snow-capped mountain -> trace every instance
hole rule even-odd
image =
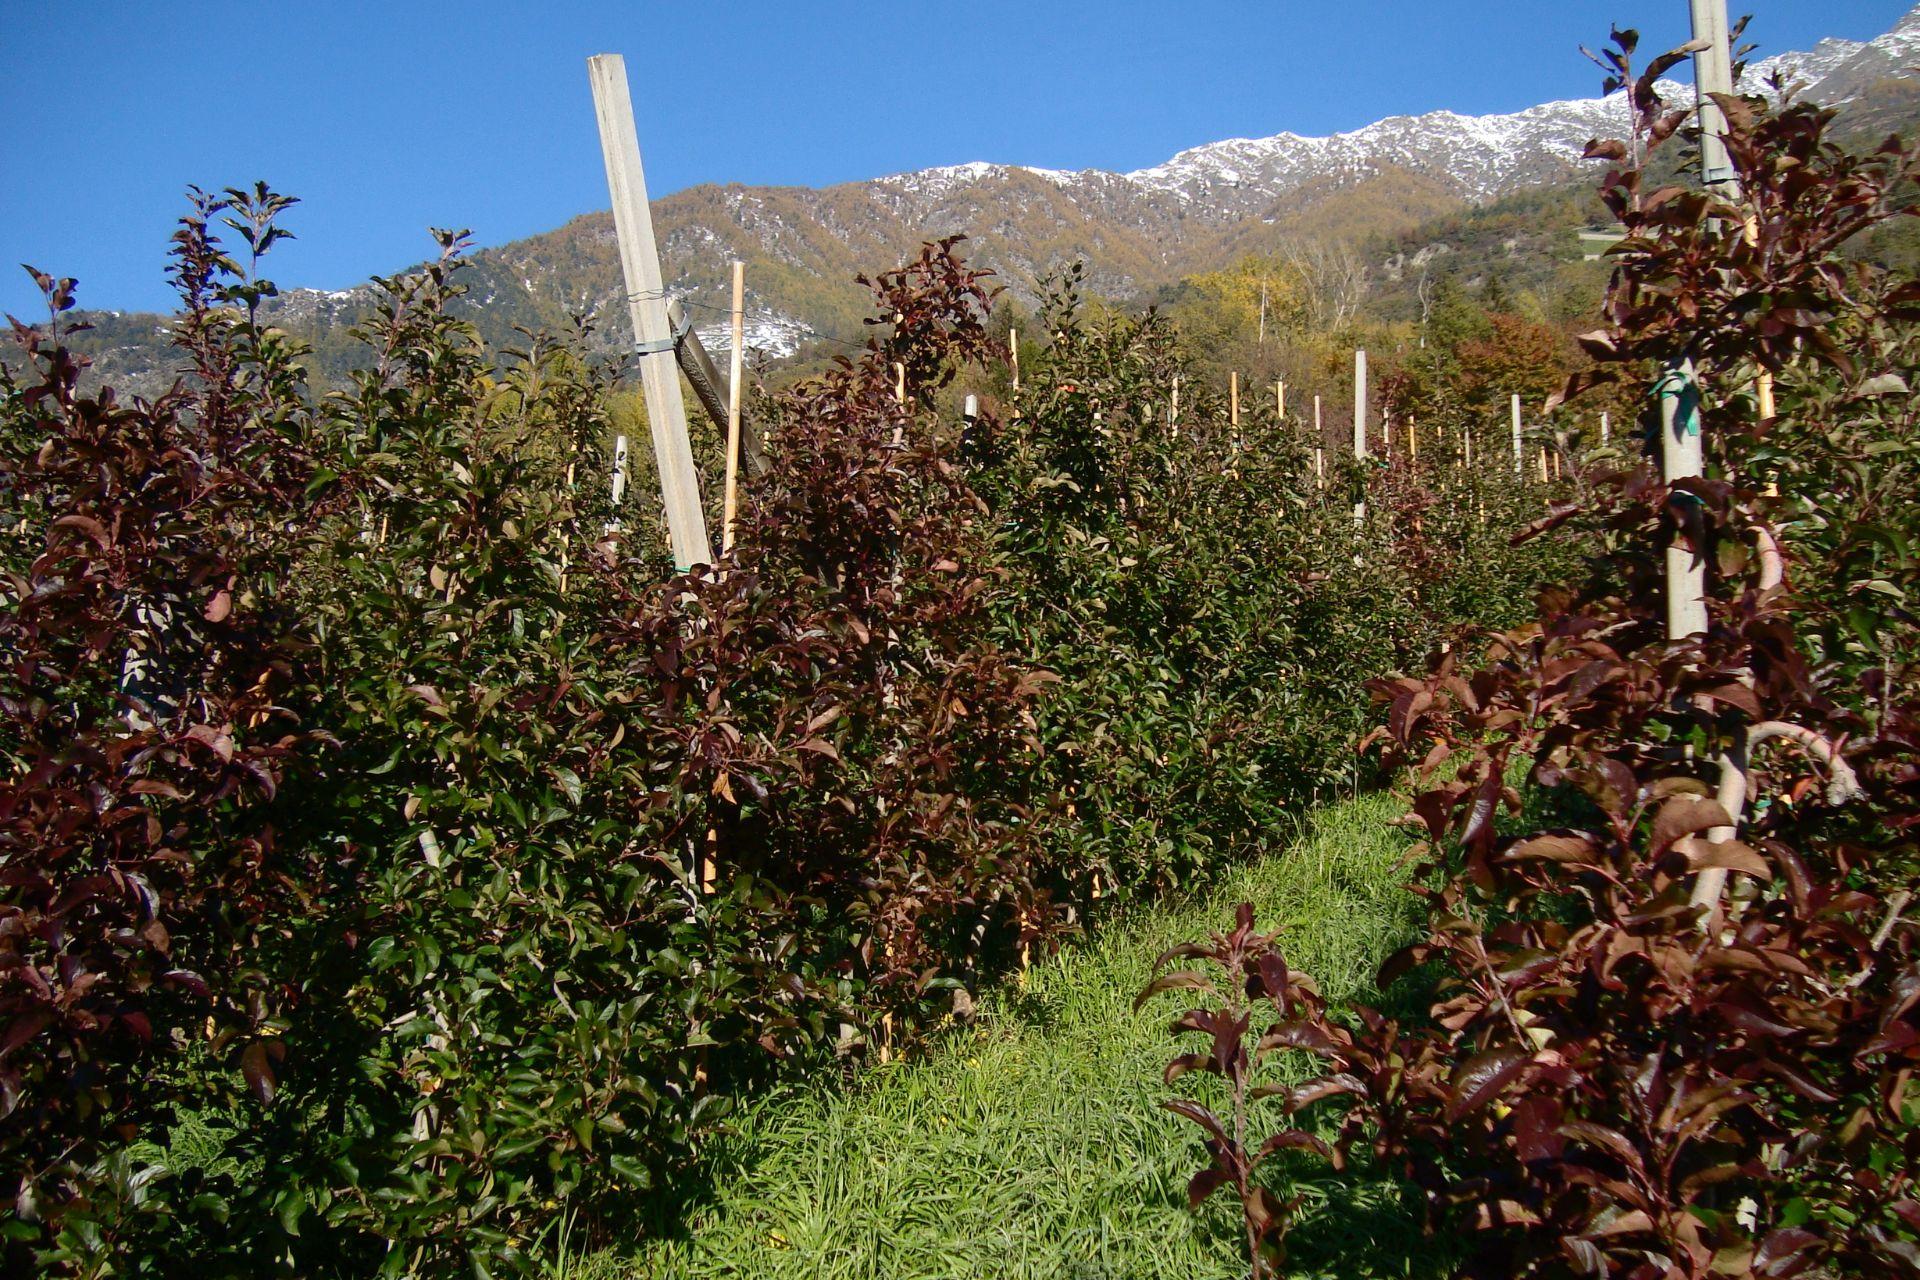
[[[1562,174],[1576,167],[1590,139],[1621,134],[1628,126],[1623,96],[1550,101],[1515,113],[1471,116],[1444,109],[1417,116],[1392,116],[1353,131],[1317,137],[1285,132],[1267,138],[1222,140],[1183,151],[1161,164],[1118,175],[1093,169],[1074,172],[976,162],[896,175],[879,181],[929,202],[952,200],[969,185],[1018,170],[1066,190],[1123,182],[1147,192],[1173,194],[1193,213],[1229,219],[1318,180],[1363,178],[1390,168],[1439,178],[1470,200],[1486,200]],[[1873,83],[1920,64],[1920,10],[1919,6],[1889,32],[1868,43],[1828,37],[1808,51],[1783,53],[1752,62],[1740,83],[1743,91],[1768,93],[1777,74],[1798,92],[1831,105],[1843,105]],[[1660,86],[1667,101],[1683,106],[1694,99],[1691,86],[1665,79]]]
[[[1355,130],[1317,138],[1291,133],[1207,143],[1135,172],[1069,171],[983,161],[938,167],[824,188],[701,185],[654,201],[666,283],[696,309],[708,347],[724,351],[728,261],[746,260],[752,350],[785,356],[817,337],[858,340],[868,304],[854,276],[906,260],[924,240],[964,233],[972,262],[993,269],[1015,297],[1031,302],[1037,279],[1084,259],[1090,289],[1117,299],[1137,297],[1191,275],[1300,241],[1392,239],[1469,206],[1579,175],[1588,140],[1625,134],[1625,100],[1617,96],[1553,101],[1510,113],[1470,116],[1447,110],[1384,119]],[[575,315],[591,316],[606,347],[623,346],[629,331],[611,215],[583,214],[557,230],[472,255],[465,308],[491,339],[512,343],[514,326],[559,328]],[[1776,76],[1816,100],[1846,106],[1856,132],[1909,128],[1920,119],[1920,84],[1898,78],[1920,60],[1920,6],[1872,42],[1824,39],[1809,50],[1775,54],[1748,67],[1742,88],[1769,93]],[[275,304],[283,322],[309,333],[342,328],[370,305],[365,288],[290,292]],[[147,362],[156,316],[102,324],[101,350],[124,370]],[[1693,102],[1691,86],[1668,82],[1662,92],[1676,106]]]

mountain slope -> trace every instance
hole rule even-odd
[[[1473,117],[1446,110],[1389,118],[1347,133],[1308,138],[1292,133],[1208,143],[1132,173],[1051,170],[979,161],[821,188],[700,185],[654,201],[666,285],[685,299],[710,346],[724,348],[728,261],[746,261],[752,345],[774,356],[788,355],[811,339],[857,341],[866,301],[854,275],[901,261],[925,239],[967,233],[973,261],[996,271],[1015,298],[1031,301],[1036,280],[1076,260],[1087,260],[1089,287],[1118,301],[1143,297],[1182,278],[1300,238],[1365,243],[1398,240],[1434,218],[1578,175],[1587,141],[1625,132],[1625,106],[1620,96],[1547,102],[1515,113]],[[493,341],[512,341],[513,326],[556,326],[575,313],[592,317],[608,350],[630,341],[611,214],[576,217],[560,229],[474,254],[469,271],[469,312]],[[1920,57],[1919,7],[1874,41],[1823,40],[1810,51],[1783,53],[1752,65],[1742,87],[1762,92],[1776,73],[1817,99],[1843,105],[1858,130],[1888,129],[1920,118],[1920,94],[1898,76]],[[308,335],[334,330],[367,306],[367,289],[292,292],[275,305],[277,321]],[[141,351],[155,336],[156,316],[116,318],[99,338],[123,377],[141,374]],[[1668,97],[1686,103],[1692,89],[1667,82]]]

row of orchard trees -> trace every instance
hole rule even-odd
[[[1264,844],[1288,810],[1355,779],[1362,681],[1419,659],[1458,621],[1506,621],[1568,557],[1505,548],[1541,498],[1502,473],[1458,475],[1473,501],[1444,500],[1413,474],[1328,463],[1327,489],[1312,482],[1298,432],[1196,395],[1173,432],[1153,404],[1186,357],[1159,319],[1084,321],[1064,294],[1014,410],[963,426],[936,406],[956,373],[987,377],[989,287],[944,245],[875,280],[876,336],[858,357],[769,405],[770,472],[745,489],[733,554],[675,575],[652,522],[611,507],[608,406],[616,375],[563,336],[490,352],[445,307],[458,290],[459,237],[426,269],[380,282],[366,369],[339,393],[310,391],[297,345],[258,319],[285,199],[259,189],[199,197],[174,242],[180,384],[151,403],[86,392],[62,327],[72,282],[45,279],[51,319],[14,330],[23,358],[0,392],[0,1144],[8,1270],[359,1274],[509,1270],[527,1263],[564,1213],[601,1238],[665,1211],[678,1169],[739,1096],[770,1075],[899,1046],[962,1004],[953,995],[1053,944],[1103,904],[1190,883]],[[1373,493],[1358,543],[1350,502]]]
[[[1549,411],[1546,407],[1569,376],[1590,366],[1572,331],[1599,301],[1600,279],[1578,291],[1582,315],[1539,314],[1493,287],[1469,293],[1452,276],[1440,275],[1424,288],[1425,313],[1418,322],[1391,322],[1373,313],[1385,301],[1370,296],[1358,258],[1352,258],[1351,300],[1331,309],[1305,302],[1330,287],[1306,260],[1352,257],[1335,248],[1245,259],[1230,270],[1192,278],[1159,309],[1179,333],[1189,364],[1161,387],[1163,415],[1177,421],[1182,404],[1192,406],[1201,380],[1252,415],[1270,405],[1331,457],[1351,450],[1361,388],[1355,374],[1355,349],[1367,353],[1365,428],[1369,452],[1382,456],[1404,449],[1415,465],[1498,465],[1511,457],[1537,475],[1544,452],[1549,478],[1559,479],[1574,460],[1609,442],[1611,422],[1631,422],[1637,410],[1630,394],[1591,394],[1578,406]],[[1033,361],[1052,340],[1044,319],[1006,306],[995,325]],[[1086,310],[1102,316],[1108,308],[1096,300]]]
[[[1630,31],[1607,58],[1636,108],[1633,139],[1594,147],[1613,166],[1602,194],[1626,228],[1588,376],[1652,388],[1640,415],[1659,456],[1606,460],[1539,529],[1585,524],[1599,551],[1589,580],[1543,597],[1533,618],[1438,656],[1426,672],[1375,682],[1387,756],[1413,770],[1427,929],[1378,975],[1399,1006],[1330,1011],[1244,907],[1231,930],[1168,955],[1198,957],[1207,973],[1173,971],[1147,989],[1195,992],[1174,1030],[1205,1038],[1168,1069],[1224,1077],[1225,1087],[1171,1104],[1208,1133],[1208,1161],[1191,1183],[1195,1203],[1221,1187],[1238,1196],[1255,1276],[1276,1275],[1288,1222],[1303,1203],[1263,1169],[1277,1152],[1367,1153],[1415,1186],[1466,1275],[1642,1278],[1911,1277],[1920,1265],[1920,937],[1912,907],[1920,882],[1920,618],[1914,611],[1920,285],[1843,260],[1850,237],[1907,211],[1920,151],[1894,138],[1864,157],[1831,143],[1832,111],[1721,96],[1729,180],[1698,191],[1647,184],[1644,157],[1672,138],[1685,117],[1659,100],[1659,77],[1681,53],[1632,75]],[[1274,1060],[1298,1051],[1318,1063],[1315,1079],[1274,1071]]]

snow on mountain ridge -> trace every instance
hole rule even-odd
[[[1493,198],[1574,169],[1592,138],[1624,135],[1628,127],[1624,95],[1605,98],[1576,98],[1543,103],[1513,112],[1470,116],[1444,109],[1411,116],[1394,116],[1348,131],[1316,137],[1286,131],[1268,137],[1223,139],[1184,150],[1158,164],[1118,174],[1096,169],[1062,171],[978,161],[890,176],[880,182],[912,196],[944,200],[962,196],[970,183],[1022,173],[1038,176],[1069,192],[1097,182],[1118,182],[1148,194],[1164,196],[1219,221],[1261,212],[1277,199],[1311,182],[1370,176],[1390,167],[1440,179],[1476,201]],[[1807,51],[1786,51],[1750,65],[1742,87],[1759,91],[1776,71],[1803,91],[1817,94],[1821,84],[1870,60],[1874,65],[1920,61],[1920,6],[1870,43],[1827,37]],[[1692,104],[1692,86],[1664,79],[1658,88],[1670,103]]]

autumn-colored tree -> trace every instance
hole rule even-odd
[[[1541,404],[1563,385],[1579,359],[1569,339],[1551,327],[1508,312],[1493,312],[1487,317],[1489,329],[1485,336],[1465,339],[1455,350],[1456,363],[1453,375],[1462,407],[1476,414],[1495,414],[1506,408],[1509,396],[1518,393],[1528,407]]]

